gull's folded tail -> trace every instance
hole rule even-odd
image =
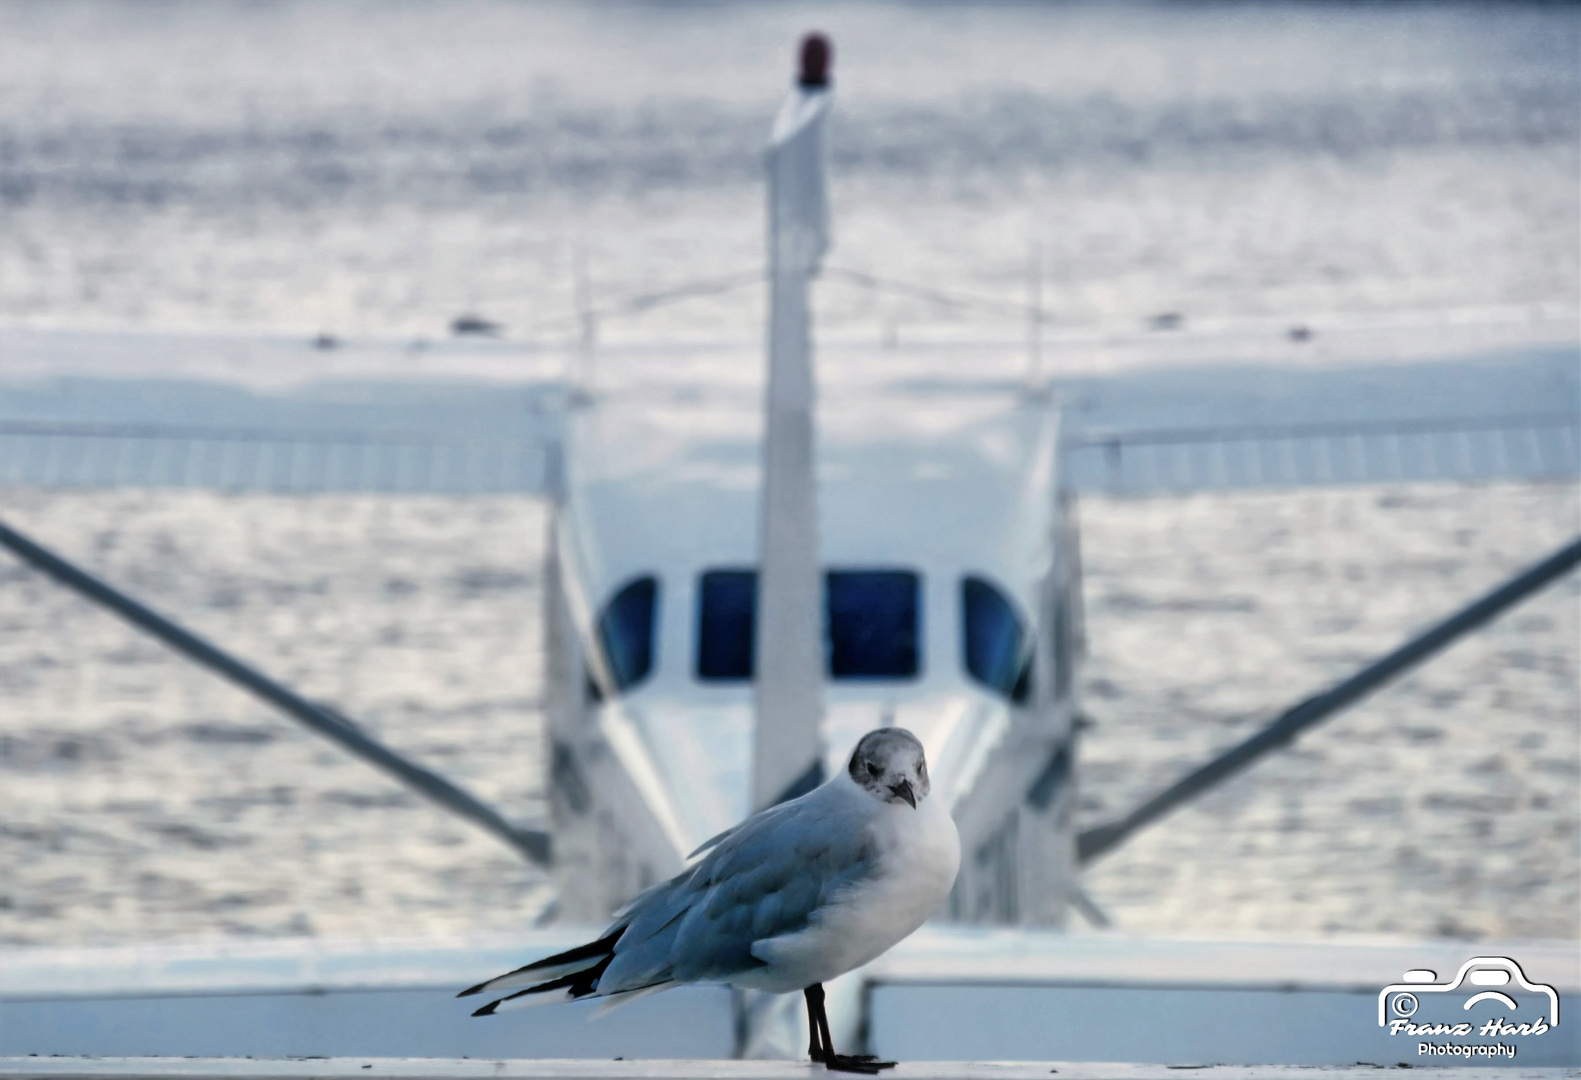
[[[473,1017],[493,1015],[502,1008],[509,1009],[568,1002],[595,994],[601,977],[613,958],[611,953],[606,955],[593,966],[548,981],[494,1001],[474,1011]]]
[[[593,985],[570,983],[578,976],[569,976],[550,984],[534,987],[494,1001],[474,1011],[473,1016],[490,1016],[498,1012],[571,1002],[590,996],[598,997],[602,1004],[591,1014],[590,1019],[596,1019],[619,1007],[674,986],[674,982],[667,980],[640,988],[604,995],[597,993],[596,978],[592,980]]]
[[[528,993],[542,992],[551,988],[550,983],[569,986],[563,979],[588,972],[596,967],[598,972],[592,975],[594,982],[612,958],[615,944],[626,928],[621,926],[601,939],[532,963],[464,990],[457,997],[471,996],[487,991],[503,990],[534,983]],[[475,1015],[487,1015],[493,1011],[491,1007],[487,1012],[480,1010]]]

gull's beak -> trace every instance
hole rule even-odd
[[[914,791],[909,780],[903,779],[890,787],[892,794],[903,798],[914,810],[917,805]]]

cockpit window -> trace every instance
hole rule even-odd
[[[1031,685],[1032,651],[1030,636],[1012,604],[999,589],[983,578],[968,575],[962,582],[962,619],[965,668],[972,678],[1018,704],[1025,702],[1030,695]]]
[[[659,581],[654,576],[643,576],[630,581],[617,591],[600,614],[597,624],[597,634],[617,691],[625,691],[645,678],[652,670]]]
[[[749,570],[712,570],[699,575],[699,589],[696,674],[703,681],[742,681],[752,679],[753,669],[756,588],[756,572]]]
[[[912,571],[864,570],[860,571],[830,571],[826,576],[826,626],[830,675],[836,679],[915,678],[919,668],[919,576]]]
[[[912,678],[918,674],[920,653],[920,578],[915,572],[894,570],[838,570],[825,574],[825,649],[828,674],[835,680]],[[749,681],[754,673],[755,619],[758,574],[752,569],[716,569],[699,575],[696,676],[702,681]]]

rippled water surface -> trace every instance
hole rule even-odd
[[[0,322],[35,326],[258,327],[299,333],[438,335],[464,310],[498,320],[515,341],[571,334],[579,264],[593,304],[762,265],[761,149],[801,31],[819,25],[837,41],[833,264],[993,300],[1021,299],[1034,250],[1055,324],[1133,327],[1164,311],[1184,318],[1577,304],[1581,221],[1581,11],[1569,5],[608,3],[0,0]],[[231,935],[444,933],[523,926],[550,897],[546,880],[510,853],[8,560],[0,560],[0,942],[66,944]],[[1576,937],[1581,744],[1577,583],[1570,579],[1099,864],[1088,886],[1123,929],[1144,932]],[[545,516],[536,500],[0,491],[4,516],[522,816],[541,812],[539,568]],[[1101,819],[1574,534],[1580,509],[1574,487],[1498,484],[1343,489],[1083,502],[1091,660],[1083,691],[1096,725],[1081,751],[1084,816]],[[818,289],[819,333],[898,338],[941,330],[1020,331],[991,310],[859,289],[831,275]],[[601,325],[603,337],[759,337],[761,289],[714,294]]]
[[[13,562],[0,565],[0,942],[59,944],[221,935],[409,935],[523,927],[549,899],[547,881],[497,842],[423,804],[371,770]],[[1574,937],[1581,884],[1577,855],[1581,774],[1581,585],[1572,577],[1116,852],[1087,877],[1089,889],[1126,931],[1216,934],[1404,933],[1413,935]],[[541,642],[537,618],[544,515],[534,500],[5,492],[6,517],[438,768],[520,817],[542,813]],[[1315,490],[1140,500],[1087,499],[1081,507],[1091,656],[1082,692],[1096,725],[1080,750],[1084,818],[1102,820],[1572,535],[1580,508],[1574,488],[1498,485]]]
[[[801,31],[820,25],[836,39],[838,111],[833,150],[837,264],[1000,298],[1022,296],[1032,243],[1041,243],[1048,301],[1060,323],[1130,323],[1163,310],[1195,316],[1576,302],[1581,14],[1568,5],[522,4],[494,0],[152,3],[2,0],[0,29],[0,318],[39,324],[267,325],[312,331],[441,333],[459,311],[482,311],[520,338],[567,333],[579,250],[584,254],[594,301],[762,265],[760,152]],[[831,282],[820,295],[825,330],[872,334],[995,317],[900,296],[877,297]],[[610,335],[757,335],[756,290],[665,309],[603,330]]]

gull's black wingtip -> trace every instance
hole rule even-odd
[[[501,1001],[497,1000],[474,1011],[471,1015],[474,1017],[482,1017],[494,1015]]]
[[[455,996],[462,998],[475,995],[481,993],[489,982],[481,983],[462,991]]]

